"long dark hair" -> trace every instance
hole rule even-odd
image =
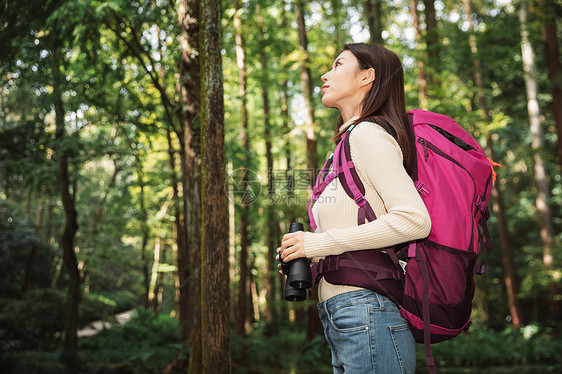
[[[396,139],[402,151],[404,167],[408,173],[412,175],[415,152],[413,128],[409,122],[406,107],[404,88],[404,76],[402,64],[399,58],[396,54],[377,44],[353,43],[345,45],[342,51],[348,50],[357,58],[360,69],[374,68],[375,72],[375,79],[370,90],[365,96],[362,103],[362,111],[360,117],[356,120],[355,124],[365,121],[373,121],[380,125]],[[345,132],[339,130],[343,123],[340,115],[333,140],[337,143]]]

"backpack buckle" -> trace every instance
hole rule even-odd
[[[354,197],[354,199],[355,203],[360,207],[365,205],[366,203],[365,197],[363,195],[359,194]]]
[[[481,212],[484,212],[486,210],[487,206],[487,205],[483,199],[479,196],[478,195],[477,199],[476,203],[475,203],[477,207],[478,207]]]
[[[339,257],[335,256],[328,256],[323,259],[319,260],[318,265],[318,274],[323,275],[330,272],[335,271],[337,271],[339,267]]]

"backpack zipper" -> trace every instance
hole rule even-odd
[[[438,147],[432,143],[419,136],[417,142],[421,144],[424,150],[424,156],[425,162],[427,162],[429,155],[427,150],[428,148],[438,155],[448,160],[462,169],[463,169],[473,182],[474,197],[473,198],[473,206],[474,208],[476,197],[478,197],[476,186],[476,183],[473,177],[467,169],[461,164]],[[473,244],[474,236],[473,238],[474,231],[474,227],[472,227],[471,232],[469,251],[474,252]],[[472,219],[472,226],[475,224]]]
[[[419,137],[418,140],[418,142],[422,145],[424,152],[424,161],[427,162],[429,154],[428,155],[427,146],[427,141],[423,138]]]
[[[461,168],[469,175],[472,180],[476,192],[476,183],[474,179],[468,170],[461,164],[456,160],[443,151],[441,149],[425,139],[419,136],[418,141],[423,147],[424,151],[424,159],[426,163],[429,155],[427,148],[431,149],[435,153],[445,158]]]

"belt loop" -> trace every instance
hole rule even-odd
[[[381,311],[383,311],[385,308],[384,304],[384,300],[378,292],[374,292],[377,299],[379,305],[378,309]]]
[[[332,317],[330,313],[329,314],[328,305],[328,300],[325,300],[323,303],[323,308],[327,318],[331,323],[332,321]]]

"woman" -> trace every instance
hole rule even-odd
[[[286,234],[278,251],[282,260],[287,262],[303,256],[314,261],[329,255],[338,255],[345,252],[387,247],[428,236],[431,226],[429,214],[409,175],[415,156],[412,127],[406,115],[403,71],[400,59],[392,52],[380,46],[364,44],[347,44],[335,60],[331,70],[322,76],[322,103],[328,107],[339,109],[340,115],[334,137],[336,143],[351,125],[355,125],[349,136],[351,156],[359,176],[365,187],[365,195],[378,219],[361,225],[357,225],[358,207],[341,186],[338,178],[332,180],[313,207],[312,213],[318,227],[315,232],[299,232]],[[323,278],[319,282],[319,310],[326,338],[331,348],[334,373],[413,373],[415,369],[415,343],[405,320],[400,316],[398,308],[384,292],[378,293],[368,289],[347,285],[332,285]]]

